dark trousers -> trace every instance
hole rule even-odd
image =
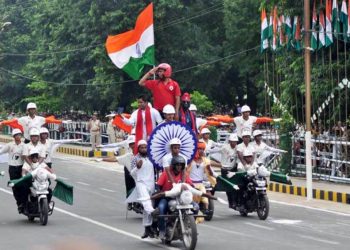
[[[19,187],[14,187],[12,188],[14,197],[16,200],[17,205],[24,204],[27,198],[27,194],[26,189],[22,186],[17,186]],[[18,179],[22,177],[22,165],[18,166],[11,166],[10,164],[9,168],[9,172],[10,180]]]
[[[52,163],[50,162],[51,163],[46,163],[46,164],[51,170],[52,166]]]

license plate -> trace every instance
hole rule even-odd
[[[264,187],[266,185],[266,181],[264,180],[257,180],[257,183],[259,187]]]

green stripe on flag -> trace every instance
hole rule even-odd
[[[155,53],[154,46],[149,46],[146,50],[142,56],[143,57],[137,58],[130,58],[129,62],[122,68],[129,76],[135,80],[136,80],[140,79],[145,64],[146,65],[154,65],[155,63],[155,59],[154,55]]]

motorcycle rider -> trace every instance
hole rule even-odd
[[[192,185],[192,182],[188,175],[187,177],[185,171],[186,163],[186,159],[180,155],[174,155],[171,160],[170,165],[169,171],[164,171],[159,178],[156,185],[156,189],[161,191],[162,193],[171,190],[173,186],[173,182],[174,183],[184,182],[182,181],[183,179],[185,183]],[[168,207],[168,198],[161,198],[158,204],[159,215],[165,215],[167,211]],[[166,223],[164,217],[160,216],[158,223],[159,231],[159,235],[160,239],[164,239],[165,235]],[[170,180],[171,176],[173,179],[172,181]],[[178,145],[177,143],[173,145]]]
[[[152,222],[152,213],[154,210],[150,196],[154,192],[155,186],[155,180],[154,167],[147,155],[147,142],[144,140],[140,140],[138,143],[138,153],[133,159],[131,165],[131,170],[130,174],[134,177],[136,184],[136,189],[138,201],[142,202],[143,208],[143,226],[145,227],[145,231],[141,238],[143,239],[148,237],[153,238],[154,234],[151,228]]]
[[[12,131],[12,135],[14,139],[14,141],[10,142],[5,145],[0,150],[0,155],[6,153],[8,153],[9,174],[10,180],[18,179],[21,178],[22,169],[23,163],[22,155],[24,144],[21,140],[22,134],[21,130],[19,129],[13,129]],[[22,187],[12,187],[14,197],[16,201],[18,208],[18,212],[22,214],[23,210],[24,206],[23,207],[22,201],[26,199],[26,197],[21,197],[23,196],[23,192]]]
[[[30,142],[24,145],[23,150],[22,156],[25,162],[30,165],[32,164],[32,161],[29,159],[30,151],[35,148],[38,150],[39,154],[39,163],[43,162],[45,158],[45,150],[42,144],[39,144],[39,139],[40,133],[39,129],[35,128],[33,128],[29,131],[30,137]]]

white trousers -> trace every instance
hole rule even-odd
[[[136,184],[137,195],[138,197],[138,201],[142,203],[143,207],[143,223],[142,221],[143,226],[148,226],[152,225],[153,219],[151,214],[154,210],[152,202],[150,198],[150,196],[154,191],[154,187],[148,187],[146,184],[138,182]]]

